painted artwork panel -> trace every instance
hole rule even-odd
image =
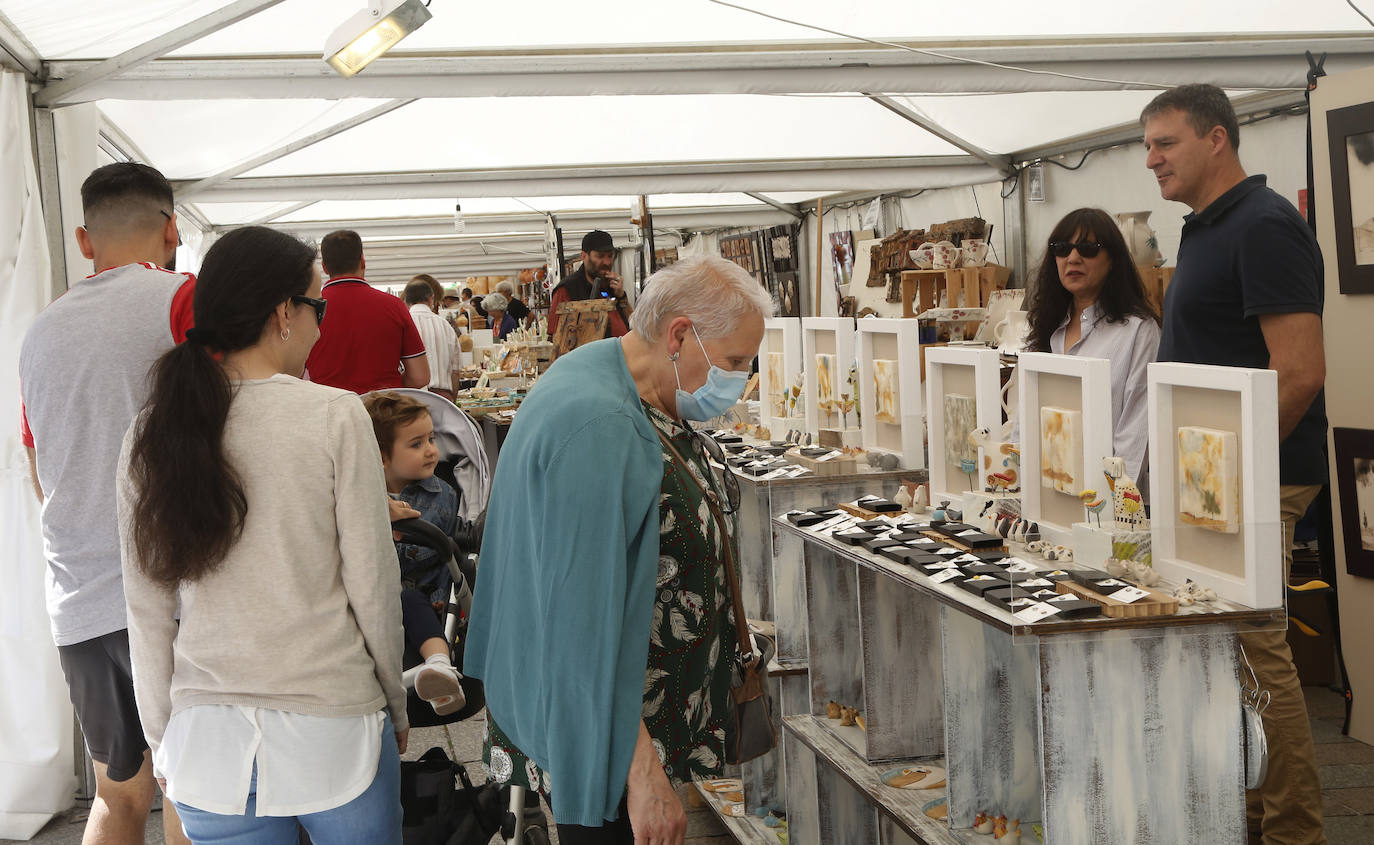
[[[1356,499],[1358,510],[1361,547],[1368,551],[1374,551],[1374,459],[1364,458],[1354,458]]]
[[[976,461],[976,448],[969,443],[968,436],[976,426],[976,400],[972,396],[951,393],[944,396],[944,430],[946,459],[949,464],[958,467],[965,460]]]
[[[788,386],[785,376],[785,354],[780,352],[770,352],[768,355],[769,399],[772,410],[772,415],[778,417],[785,416],[784,396]]]
[[[1222,533],[1238,533],[1240,524],[1240,498],[1237,437],[1235,432],[1192,426],[1183,426],[1178,428],[1178,479],[1180,520],[1186,523]]]
[[[875,405],[875,420],[885,423],[896,424],[901,422],[899,408],[899,373],[898,362],[894,360],[874,359],[873,366],[875,389],[874,399]]]
[[[817,378],[817,399],[822,402],[835,398],[834,387],[834,376],[836,364],[836,356],[832,354],[816,354],[815,359]]]
[[[1078,410],[1047,406],[1042,406],[1041,411],[1041,466],[1042,486],[1074,496],[1084,487],[1082,413]]]

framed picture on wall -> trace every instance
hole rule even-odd
[[[1333,427],[1334,459],[1348,574],[1374,579],[1374,431],[1361,429]]]
[[[1336,255],[1340,292],[1344,294],[1374,293],[1374,102],[1327,112],[1328,148],[1331,171],[1331,193],[1335,224]]]

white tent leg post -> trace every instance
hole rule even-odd
[[[46,108],[34,108],[33,114],[37,147],[38,174],[44,215],[46,237],[51,265],[49,301],[66,291],[68,276],[63,234],[61,193],[58,172],[58,154],[53,112]]]

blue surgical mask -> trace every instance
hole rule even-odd
[[[685,420],[704,421],[720,416],[741,398],[749,377],[747,372],[726,370],[712,364],[696,330],[693,325],[692,330],[710,367],[706,382],[691,394],[682,389],[675,356],[673,362],[678,384],[676,392],[676,403],[679,416]]]

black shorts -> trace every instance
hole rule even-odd
[[[126,629],[71,645],[58,647],[59,656],[74,707],[92,758],[107,767],[108,778],[117,782],[127,781],[135,776],[142,767],[147,746],[136,707],[131,670],[130,648]]]

